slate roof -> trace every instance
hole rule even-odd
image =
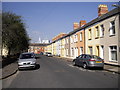
[[[104,20],[117,14],[120,14],[120,8],[116,8],[112,10],[105,14],[94,19],[83,26],[70,32],[65,36],[61,38],[60,38],[57,40],[53,42],[51,43],[53,43],[64,38],[69,36],[75,33],[88,27],[94,24]]]
[[[47,46],[49,44],[39,43],[30,43],[29,46]]]

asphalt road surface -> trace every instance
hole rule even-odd
[[[59,58],[43,56],[43,55],[38,59],[37,60],[37,68],[34,70],[26,70],[18,71],[16,75],[13,76],[8,78],[7,80],[3,80],[3,88],[118,88],[118,74],[116,74],[102,70],[93,69],[91,70],[87,69],[87,70],[80,67],[74,66],[73,67],[72,62],[68,62],[65,60]],[[9,82],[11,83],[8,83]],[[10,85],[7,85],[8,84]]]

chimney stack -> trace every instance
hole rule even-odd
[[[102,15],[107,13],[108,12],[108,8],[107,5],[101,4],[100,4],[98,8],[98,16],[102,16]]]
[[[85,20],[81,20],[79,24],[80,24],[80,27],[84,26],[86,23],[86,21]]]
[[[79,28],[79,23],[74,22],[73,27],[74,30],[78,28]]]

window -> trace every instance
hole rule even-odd
[[[66,44],[68,44],[68,39],[66,37]]]
[[[73,38],[71,36],[70,39],[71,43],[73,43]]]
[[[99,56],[99,46],[96,46],[96,55]]]
[[[74,35],[74,42],[77,42],[78,40],[78,36],[76,35]]]
[[[83,47],[80,47],[80,55],[83,54]]]
[[[66,54],[68,57],[68,49],[66,49]]]
[[[88,39],[91,40],[92,36],[91,29],[89,29],[88,34]]]
[[[74,54],[74,50],[75,49],[71,48],[71,55],[73,58]]]
[[[68,37],[67,39],[67,45],[68,43]]]
[[[101,45],[100,56],[103,60],[104,58],[104,47],[105,46]]]
[[[102,25],[100,25],[100,37],[103,37],[104,35],[104,26]]]
[[[117,61],[117,46],[110,46],[109,51],[109,57],[110,61]]]
[[[80,41],[82,41],[82,32],[80,32]]]
[[[115,22],[113,21],[111,22],[110,23],[110,36],[115,35]]]
[[[92,46],[87,47],[89,48],[89,54],[91,54],[92,55],[93,54],[92,47]]]
[[[98,26],[96,27],[95,28],[95,36],[96,34],[95,38],[97,39],[99,36],[99,30]]]

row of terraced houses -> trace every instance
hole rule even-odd
[[[61,33],[55,37],[53,38],[53,42],[46,46],[45,50],[46,52],[50,52],[54,55],[57,55],[61,57],[71,58],[75,58],[80,55],[83,54],[91,54],[99,56],[104,59],[104,62],[107,63],[116,65],[120,65],[120,9],[118,8],[116,8],[108,12],[108,8],[107,5],[99,5],[98,8],[98,17],[91,21],[87,23],[86,22],[85,20],[82,20],[78,23],[74,23],[73,26],[74,30],[67,34]],[[60,37],[61,36],[63,37]]]
[[[85,20],[82,20],[78,23],[74,23],[73,26],[74,30],[70,32],[67,34],[61,33],[52,39],[53,40],[52,43],[48,44],[45,48],[45,52],[50,52],[54,55],[61,56],[59,57],[71,58],[75,58],[80,55],[83,54],[91,54],[99,56],[104,59],[104,62],[110,64],[116,65],[120,65],[120,8],[116,8],[110,11],[108,11],[108,9],[107,5],[99,5],[98,8],[98,17],[87,23],[86,22]]]

